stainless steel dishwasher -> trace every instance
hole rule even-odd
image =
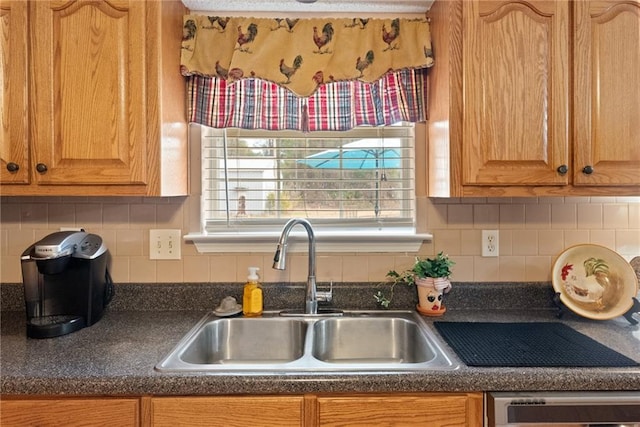
[[[488,427],[551,426],[593,427],[599,426],[640,427],[640,391],[632,391],[618,392],[499,392],[487,393],[485,405]]]

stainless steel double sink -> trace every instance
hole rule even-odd
[[[180,341],[174,349],[155,366],[156,370],[163,372],[237,373],[325,373],[329,372],[358,373],[377,371],[400,371],[451,370],[457,368],[445,352],[437,337],[420,315],[412,311],[345,311],[341,317],[281,317],[278,312],[267,312],[258,318],[220,318],[211,313],[202,318]]]

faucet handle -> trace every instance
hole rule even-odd
[[[316,291],[316,300],[318,301],[327,302],[331,302],[332,300],[332,294],[333,282],[331,279],[330,284],[330,289],[327,291]]]

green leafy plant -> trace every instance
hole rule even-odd
[[[386,276],[391,284],[388,297],[381,290],[374,294],[374,300],[384,308],[388,308],[393,298],[394,289],[397,284],[403,283],[409,286],[415,285],[415,278],[449,278],[452,273],[452,268],[455,263],[444,252],[439,252],[435,258],[422,258],[416,257],[414,265],[409,269],[399,272],[391,269]]]

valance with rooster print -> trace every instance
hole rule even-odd
[[[427,18],[407,19],[291,19],[237,18],[197,15],[185,15],[181,60],[183,76],[197,75],[222,78],[230,82],[246,78],[258,78],[278,84],[303,97],[312,95],[320,84],[343,81],[375,82],[391,71],[426,68],[433,65],[429,24]]]

